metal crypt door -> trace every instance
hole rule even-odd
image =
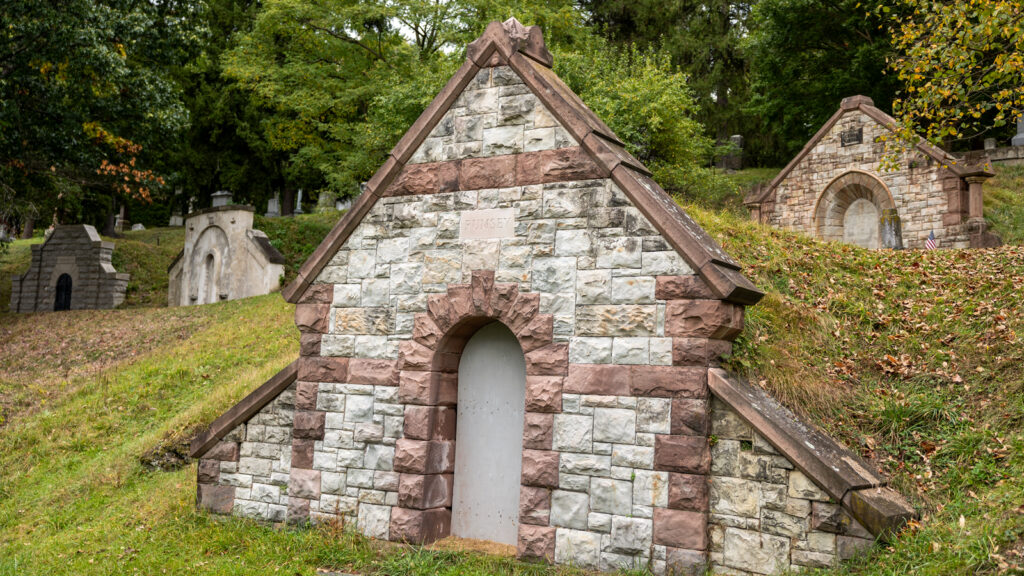
[[[70,310],[72,290],[72,277],[66,273],[59,276],[56,286],[56,291],[54,307],[54,311]]]
[[[459,537],[485,540],[514,545],[517,541],[524,418],[526,369],[524,354],[514,334],[503,324],[495,322],[478,330],[466,344],[459,364],[455,471],[453,501],[452,534]]]

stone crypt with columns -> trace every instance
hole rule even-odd
[[[732,258],[664,192],[609,128],[556,76],[540,30],[512,21],[491,24],[466,50],[466,61],[399,143],[353,205],[284,291],[301,334],[300,357],[212,423],[191,445],[198,464],[198,505],[213,512],[294,524],[336,520],[371,537],[420,544],[451,536],[513,545],[520,557],[603,570],[647,567],[657,574],[768,574],[808,566],[829,566],[899,529],[914,510],[866,463],[718,364],[743,328],[744,309],[763,297]]]

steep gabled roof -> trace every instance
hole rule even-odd
[[[513,18],[503,23],[491,22],[481,36],[467,46],[465,62],[393,149],[382,166],[367,184],[366,188],[300,269],[295,280],[281,292],[288,302],[297,302],[319,273],[401,172],[415,152],[480,69],[499,65],[509,66],[598,166],[601,176],[611,178],[674,248],[707,283],[719,298],[742,304],[754,304],[764,295],[740,273],[740,266],[702,229],[692,220],[650,176],[650,171],[624,149],[624,144],[614,133],[551,69],[553,61],[537,26],[525,27]]]
[[[874,106],[872,98],[862,95],[857,95],[843,99],[839,108],[805,145],[801,150],[766,187],[745,199],[744,204],[759,204],[772,195],[777,187],[789,174],[831,130],[843,115],[852,111],[859,111],[894,133],[898,123],[896,119]],[[963,177],[976,175],[989,176],[995,175],[983,164],[969,164],[920,138],[914,147],[943,166],[958,176]]]

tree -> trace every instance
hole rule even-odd
[[[876,13],[892,17],[892,41],[897,53],[891,60],[892,68],[903,85],[892,108],[901,121],[900,137],[905,142],[913,142],[919,133],[930,141],[952,143],[985,135],[1008,125],[1024,114],[1024,7],[1019,0],[898,0],[899,11],[893,11],[887,6],[880,7]]]
[[[750,35],[745,44],[745,52],[751,64],[751,97],[748,109],[762,119],[766,133],[775,140],[776,155],[765,159],[780,164],[788,161],[836,110],[843,97],[859,94],[870,96],[879,108],[888,111],[899,84],[895,76],[886,74],[887,59],[892,53],[885,19],[866,11],[857,0],[761,0],[753,7]]]

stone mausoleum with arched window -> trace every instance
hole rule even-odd
[[[804,232],[822,240],[846,242],[867,248],[920,249],[932,233],[939,248],[966,248],[999,246],[999,237],[988,231],[983,212],[982,184],[985,180],[994,175],[986,164],[970,164],[922,140],[899,156],[893,170],[880,169],[886,148],[882,137],[891,136],[896,120],[875,107],[869,97],[853,96],[843,100],[839,109],[768,186],[753,190],[745,201],[753,219],[777,227]]]

